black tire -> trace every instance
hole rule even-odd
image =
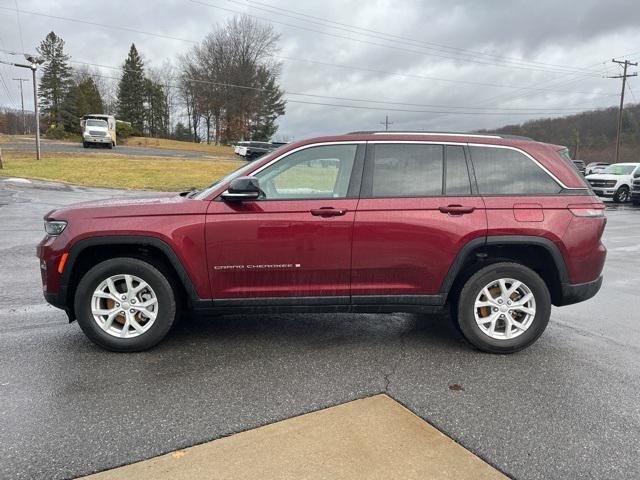
[[[113,147],[113,143],[111,143],[113,142],[109,143],[107,147],[108,149],[112,149]]]
[[[158,344],[167,334],[174,324],[177,316],[176,296],[165,274],[152,265],[142,260],[124,257],[111,259],[100,263],[91,268],[81,279],[76,290],[74,305],[77,319],[81,328],[88,338],[96,344],[108,350],[119,352],[133,352],[146,350]],[[121,274],[133,274],[148,283],[155,293],[158,301],[158,313],[155,321],[147,331],[133,338],[119,338],[105,332],[95,321],[91,309],[91,304],[93,293],[102,282],[111,276]]]
[[[630,197],[630,190],[628,186],[624,185],[623,184],[616,192],[613,197],[613,201],[616,203],[623,203],[628,201]]]
[[[520,264],[508,262],[502,262],[489,265],[475,273],[470,277],[461,290],[456,311],[457,315],[457,321],[464,338],[477,348],[486,352],[503,354],[516,352],[527,347],[536,341],[543,333],[548,323],[551,310],[551,298],[547,287],[545,283],[536,272]],[[484,287],[494,280],[496,281],[503,278],[509,278],[523,282],[530,290],[534,297],[536,306],[536,311],[532,323],[524,332],[514,338],[506,339],[495,339],[484,333],[476,322],[474,311],[476,298]]]
[[[83,148],[87,148],[89,147],[88,143],[83,141]]]

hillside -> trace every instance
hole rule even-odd
[[[615,149],[615,144],[618,110],[615,106],[605,109],[585,112],[560,118],[532,120],[519,125],[510,125],[490,131],[495,132],[526,136],[539,141],[569,146],[573,158],[578,158],[588,161],[613,161]],[[623,130],[621,144],[620,161],[640,161],[640,104],[630,104],[624,107]],[[578,139],[578,151],[576,156],[576,145]]]

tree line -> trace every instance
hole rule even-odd
[[[517,125],[510,125],[490,131],[492,132],[517,135],[529,137],[539,141],[565,146],[569,148],[573,159],[583,159],[588,162],[595,161],[614,162],[618,110],[617,106],[604,109],[594,110],[557,118],[536,119]],[[629,104],[624,106],[621,142],[620,161],[637,162],[640,145],[640,104]]]
[[[38,92],[45,127],[51,136],[62,136],[68,133],[79,133],[81,116],[91,113],[115,114],[116,119],[130,124],[129,134],[228,144],[240,140],[270,140],[277,130],[277,118],[285,113],[286,102],[279,84],[280,64],[273,59],[278,47],[279,37],[270,26],[263,25],[245,16],[233,18],[206,36],[202,42],[172,62],[167,62],[159,69],[147,68],[143,56],[133,43],[121,68],[121,73],[115,79],[88,66],[72,67],[70,56],[64,51],[65,41],[51,31],[36,49],[44,60]]]

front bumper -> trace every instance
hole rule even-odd
[[[595,296],[600,289],[603,281],[603,278],[601,274],[595,281],[579,284],[562,284],[562,298],[554,304],[557,306],[569,305],[585,301]]]
[[[107,144],[112,143],[112,141],[110,137],[98,137],[93,136],[89,137],[83,137],[83,141],[86,143],[99,144]]]
[[[609,198],[613,198],[614,194],[615,196],[616,189],[608,189],[610,188],[605,189],[597,188],[592,187],[593,192],[600,197]]]

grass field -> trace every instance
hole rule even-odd
[[[131,137],[117,142],[121,145],[150,147],[177,150],[205,152],[215,155],[233,155],[233,148],[229,146],[211,145],[204,143],[196,143],[165,139],[141,137]]]
[[[114,153],[110,155],[85,153],[79,154],[45,153],[40,161],[33,159],[33,154],[8,150],[4,150],[2,154],[4,168],[0,170],[0,176],[9,177],[18,177],[65,182],[82,185],[131,189],[142,189],[166,191],[179,191],[204,187],[247,162],[228,159],[198,160],[158,157],[130,157]]]

